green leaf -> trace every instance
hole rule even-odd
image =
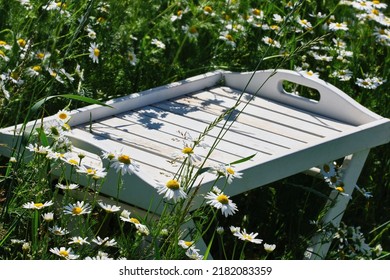
[[[49,142],[46,134],[44,130],[45,129],[40,128],[36,128],[37,131],[42,145],[45,146],[49,146]]]
[[[209,254],[211,249],[211,245],[212,246],[215,235],[215,232],[217,231],[214,231],[210,241],[204,254],[203,260],[207,260]]]
[[[47,101],[53,98],[57,98],[59,97],[76,100],[84,102],[91,104],[95,104],[112,108],[113,107],[102,102],[88,97],[71,94],[65,94],[61,95],[49,96],[42,99],[37,102],[31,107],[31,111],[34,113]]]
[[[252,155],[241,159],[230,163],[232,165],[233,165],[245,162],[251,160],[256,154],[256,153]]]

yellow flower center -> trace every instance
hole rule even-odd
[[[57,73],[53,71],[52,71],[50,75],[55,78],[56,76],[57,78]]]
[[[172,190],[176,190],[179,189],[180,185],[178,181],[174,179],[169,180],[166,184],[166,187]]]
[[[235,171],[230,167],[229,166],[226,170],[230,175],[234,175],[235,173]]]
[[[4,41],[0,40],[0,46],[4,46],[8,44]]]
[[[77,207],[77,206],[73,208],[72,211],[73,214],[77,215],[81,213],[83,209],[81,207]]]
[[[178,10],[177,12],[177,16],[181,16],[183,12],[182,10]]]
[[[140,224],[139,220],[135,218],[130,218],[130,222],[134,223],[135,224]]]
[[[216,197],[217,201],[223,204],[228,204],[229,200],[227,196],[223,194],[220,194],[217,198]]]
[[[37,72],[40,72],[42,70],[41,66],[37,65],[35,66],[33,66],[32,69]]]
[[[95,175],[96,174],[96,170],[91,168],[88,168],[87,171],[87,173],[91,175]]]
[[[232,36],[229,34],[228,34],[224,37],[229,41],[234,41],[233,36]]]
[[[187,146],[182,149],[182,153],[187,154],[192,154],[193,152],[193,148]]]
[[[68,251],[64,250],[60,250],[59,253],[62,257],[68,257],[69,255]]]
[[[268,38],[268,42],[269,44],[273,44],[274,42],[274,40],[270,38]]]
[[[131,164],[131,160],[129,156],[127,155],[121,155],[118,157],[118,161],[125,164]]]
[[[253,237],[248,234],[243,234],[243,237],[245,240],[252,241],[253,238],[251,238]]]
[[[192,246],[193,242],[194,241],[185,241],[184,244],[189,247]]]
[[[56,3],[57,7],[58,7],[62,9],[66,9],[67,5],[66,7],[66,3],[58,2]]]
[[[252,12],[254,15],[259,16],[261,15],[261,10],[257,9],[254,9]]]
[[[205,6],[204,9],[204,11],[208,13],[212,13],[212,8],[209,6]]]
[[[1,50],[0,51],[0,55],[1,57],[5,57],[5,53]]]
[[[378,16],[379,14],[379,10],[375,9],[374,9],[370,12],[373,14]]]
[[[339,186],[335,188],[337,191],[341,192],[345,192],[344,188],[340,186]]]
[[[104,17],[100,17],[96,20],[100,23],[104,23],[106,20]]]
[[[43,53],[37,53],[36,56],[38,59],[43,59],[45,56],[45,54]]]
[[[34,203],[34,206],[38,208],[43,207],[44,204],[42,203]]]
[[[68,114],[63,112],[59,114],[58,117],[62,120],[64,120],[68,118]]]
[[[78,165],[78,161],[74,159],[70,159],[69,158],[68,163],[74,165]]]
[[[17,40],[17,43],[20,45],[18,46],[25,47],[26,43],[27,42],[23,39],[21,38]]]
[[[98,48],[94,48],[93,52],[94,54],[94,56],[98,57],[100,54],[100,50]]]

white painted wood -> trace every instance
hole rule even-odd
[[[154,189],[156,181],[165,182],[176,174],[178,166],[171,165],[172,153],[181,149],[181,142],[171,140],[178,136],[177,131],[189,131],[195,139],[211,123],[225,111],[235,105],[238,99],[242,101],[236,109],[239,116],[235,122],[223,120],[214,127],[204,139],[208,144],[212,144],[221,134],[221,129],[230,128],[226,133],[222,130],[223,138],[204,166],[211,166],[217,163],[228,163],[255,154],[255,158],[236,166],[237,170],[243,172],[243,178],[235,181],[224,190],[228,195],[233,196],[309,169],[327,162],[354,154],[352,161],[345,160],[345,181],[352,184],[359,175],[367,153],[370,148],[390,142],[390,121],[372,112],[360,105],[335,87],[319,79],[305,76],[293,71],[279,70],[275,71],[267,70],[254,73],[234,73],[219,71],[208,73],[164,86],[119,98],[106,102],[112,107],[89,106],[73,111],[70,124],[75,128],[69,135],[74,145],[79,149],[99,155],[104,151],[122,150],[141,166],[138,174],[123,176],[124,188],[119,191],[120,201],[160,214],[162,210],[161,198]],[[22,140],[20,133],[22,125],[0,129],[0,153],[11,157],[11,150]],[[316,102],[286,93],[282,86],[285,80],[316,89],[320,94],[320,100]],[[113,196],[117,196],[118,175],[111,169],[101,193]],[[342,213],[348,205],[345,200],[339,200],[327,215],[324,221],[338,223]],[[198,194],[203,194],[209,191],[216,176],[210,173],[203,173],[196,182],[202,184]],[[91,155],[88,160],[107,166],[108,162]],[[321,247],[325,249],[315,248],[315,252],[324,258],[328,247]],[[193,200],[191,211],[201,206],[202,199]],[[36,121],[28,122],[27,131],[31,130]],[[197,149],[204,158],[208,152]],[[245,103],[255,95],[250,104]],[[219,85],[223,78],[226,85]],[[48,121],[54,117],[48,117],[43,120]]]
[[[341,168],[341,173],[342,175],[341,180],[344,184],[345,195],[346,193],[350,196],[343,196],[337,190],[332,191],[325,209],[330,208],[320,222],[325,232],[318,232],[311,240],[311,246],[306,250],[311,259],[316,260],[321,259],[325,259],[333,239],[332,234],[326,232],[327,228],[331,224],[334,228],[338,228],[348,204],[351,199],[357,181],[366,159],[369,153],[369,150],[364,150],[346,157]]]
[[[236,89],[271,99],[306,111],[313,112],[350,124],[358,125],[370,122],[381,117],[362,106],[355,101],[350,97],[337,88],[321,79],[314,77],[310,77],[295,71],[283,70],[268,70],[264,71],[239,73],[224,73],[225,81],[226,85]],[[295,83],[315,89],[319,92],[321,96],[319,102],[313,102],[305,98],[289,94],[283,89],[283,81],[287,81]]]

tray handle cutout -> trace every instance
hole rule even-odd
[[[317,89],[291,81],[285,78],[282,82],[282,86],[283,90],[282,93],[290,96],[302,98],[306,99],[311,102],[315,103],[319,102],[321,98],[321,94],[320,93]]]

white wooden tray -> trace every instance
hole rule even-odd
[[[130,155],[140,166],[140,171],[134,175],[124,177],[124,187],[120,194],[122,201],[144,209],[152,209],[158,214],[162,209],[157,207],[160,200],[153,186],[157,181],[165,182],[174,175],[178,168],[171,165],[172,154],[181,150],[181,143],[173,140],[179,136],[178,131],[188,132],[195,138],[212,122],[225,111],[234,106],[242,93],[241,103],[236,109],[237,113],[245,107],[208,160],[205,166],[211,166],[221,163],[227,164],[256,153],[255,157],[249,161],[237,165],[236,170],[243,173],[243,178],[236,180],[225,189],[226,194],[232,196],[303,171],[330,161],[355,154],[356,167],[352,161],[353,171],[344,180],[352,186],[346,185],[346,192],[352,193],[355,184],[369,149],[390,142],[390,121],[372,112],[360,105],[340,90],[320,79],[292,71],[284,70],[268,71],[237,73],[218,71],[201,75],[160,87],[108,101],[111,108],[95,105],[72,111],[70,124],[73,129],[69,135],[74,146],[91,154],[101,155],[102,151],[122,150]],[[317,90],[320,96],[319,100],[312,100],[286,92],[283,86],[284,80]],[[19,138],[19,126],[0,129],[0,141],[13,148]],[[111,171],[102,192],[108,195],[116,196],[117,176]],[[207,192],[215,179],[214,175],[205,172],[199,179],[202,185],[200,193]],[[339,206],[335,206],[328,220],[337,223],[348,202],[342,200]],[[205,137],[205,143],[212,144],[219,132],[223,121]],[[9,154],[9,148],[0,147],[0,153]],[[208,150],[196,148],[204,157]],[[199,206],[200,200],[194,202],[193,209]],[[90,159],[99,160],[97,156]],[[252,101],[245,103],[254,96]]]

